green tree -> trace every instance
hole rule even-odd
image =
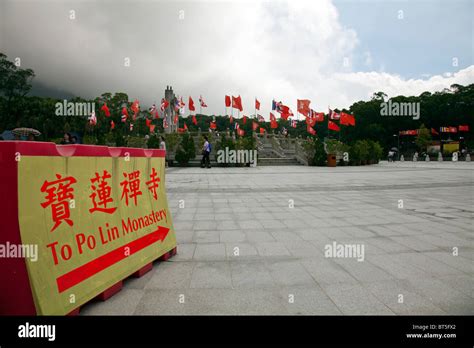
[[[427,129],[424,124],[422,124],[419,129],[418,135],[417,136],[415,140],[416,145],[418,146],[419,150],[423,152],[426,151],[428,144],[431,142],[432,138],[430,132],[431,131]]]

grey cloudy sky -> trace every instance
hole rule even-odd
[[[127,92],[131,98],[138,98],[145,107],[162,99],[166,85],[172,85],[176,93],[187,98],[190,94],[196,102],[201,93],[209,106],[207,113],[224,113],[224,95],[242,95],[245,115],[253,113],[253,99],[256,95],[262,103],[262,114],[267,118],[272,98],[282,101],[294,110],[297,98],[311,98],[313,109],[324,112],[329,107],[347,107],[357,100],[368,99],[373,92],[383,91],[390,95],[410,95],[443,89],[454,83],[466,84],[474,83],[472,1],[426,1],[402,2],[323,0],[259,1],[27,1],[3,0],[0,4],[0,50],[10,58],[21,57],[22,67],[34,68],[37,83],[84,97],[93,97],[105,92]],[[130,58],[130,67],[123,66],[126,58]],[[70,19],[71,11],[75,11],[75,19]],[[404,17],[399,19],[401,9]]]

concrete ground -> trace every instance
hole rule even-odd
[[[314,315],[365,314],[385,315],[400,314],[474,314],[474,182],[474,162],[404,162],[386,163],[371,166],[327,168],[297,166],[244,168],[168,168],[166,177],[168,197],[178,241],[178,254],[167,262],[155,263],[153,270],[141,278],[127,280],[122,291],[107,301],[88,304],[81,311],[82,315],[239,314],[309,314]],[[339,245],[364,245],[364,259],[325,257],[325,247],[334,241]]]

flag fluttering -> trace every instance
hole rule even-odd
[[[343,125],[348,125],[355,126],[355,117],[352,115],[342,112],[340,114],[340,124]]]
[[[257,122],[253,121],[252,122],[252,130],[255,131],[259,126],[259,124]]]
[[[260,110],[260,103],[257,98],[256,100],[255,98],[255,108],[256,110]]]
[[[112,131],[115,127],[115,124],[113,120],[110,122],[110,128]]]
[[[165,98],[164,98],[162,98],[160,110],[161,108],[161,111],[164,111],[167,107],[168,109],[169,103]]]
[[[338,120],[340,119],[340,115],[341,114],[337,113],[329,108],[329,111],[328,116],[329,120]]]
[[[149,110],[149,111],[152,116],[153,117],[157,119],[159,119],[159,112],[158,114],[157,108],[155,104],[153,104]]]
[[[226,108],[231,106],[231,100],[230,96],[226,95],[225,98],[225,106]]]
[[[339,126],[335,123],[329,120],[328,123],[328,129],[331,130],[336,131],[340,131],[340,130]]]
[[[188,105],[189,112],[190,111],[195,111],[195,107],[194,102],[191,96],[189,96]]]
[[[135,120],[137,115],[139,112],[140,107],[139,106],[139,102],[136,98],[132,104],[131,109],[134,113],[133,119]]]
[[[197,126],[198,123],[195,115],[192,115],[192,120],[193,124]]]
[[[271,123],[270,125],[272,129],[278,128],[278,124],[276,120],[276,118],[273,113],[270,113],[270,123]]]
[[[243,111],[241,96],[240,95],[237,97],[232,96],[232,108],[237,109],[241,112]]]
[[[316,135],[316,132],[308,123],[307,128],[308,133],[310,133],[312,135]]]
[[[247,120],[247,116],[245,115],[243,115],[243,124],[245,125]]]
[[[297,111],[302,114],[306,116],[309,116],[310,109],[309,104],[310,106],[310,100],[306,99],[301,99],[303,100],[298,99],[297,102]]]
[[[104,104],[101,108],[101,111],[103,111],[106,117],[110,117],[110,111],[105,102]]]
[[[128,111],[126,107],[123,107],[121,112],[122,114],[127,116],[128,117],[129,116]]]
[[[207,105],[204,101],[202,97],[202,94],[199,99],[200,105],[202,107],[207,107]]]

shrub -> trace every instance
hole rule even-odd
[[[383,149],[381,145],[377,142],[373,141],[369,141],[370,148],[369,153],[370,160],[374,161],[376,164],[382,157],[383,153]]]
[[[359,140],[351,147],[350,152],[350,159],[353,164],[359,165],[364,162],[364,163],[369,160],[369,152],[370,148],[369,143],[365,140]]]
[[[147,147],[150,149],[158,149],[160,146],[160,140],[159,136],[155,135],[150,135],[150,136],[147,142]]]
[[[303,147],[305,151],[309,166],[326,166],[327,155],[322,142],[319,138],[308,137],[303,143]]]
[[[196,157],[195,146],[193,138],[187,133],[184,133],[181,138],[181,142],[179,145],[177,151],[176,149],[175,160],[182,166],[186,166],[188,163],[190,159],[194,159]]]
[[[145,148],[146,144],[146,139],[142,137],[130,136],[128,136],[126,141],[127,147],[138,148]]]

